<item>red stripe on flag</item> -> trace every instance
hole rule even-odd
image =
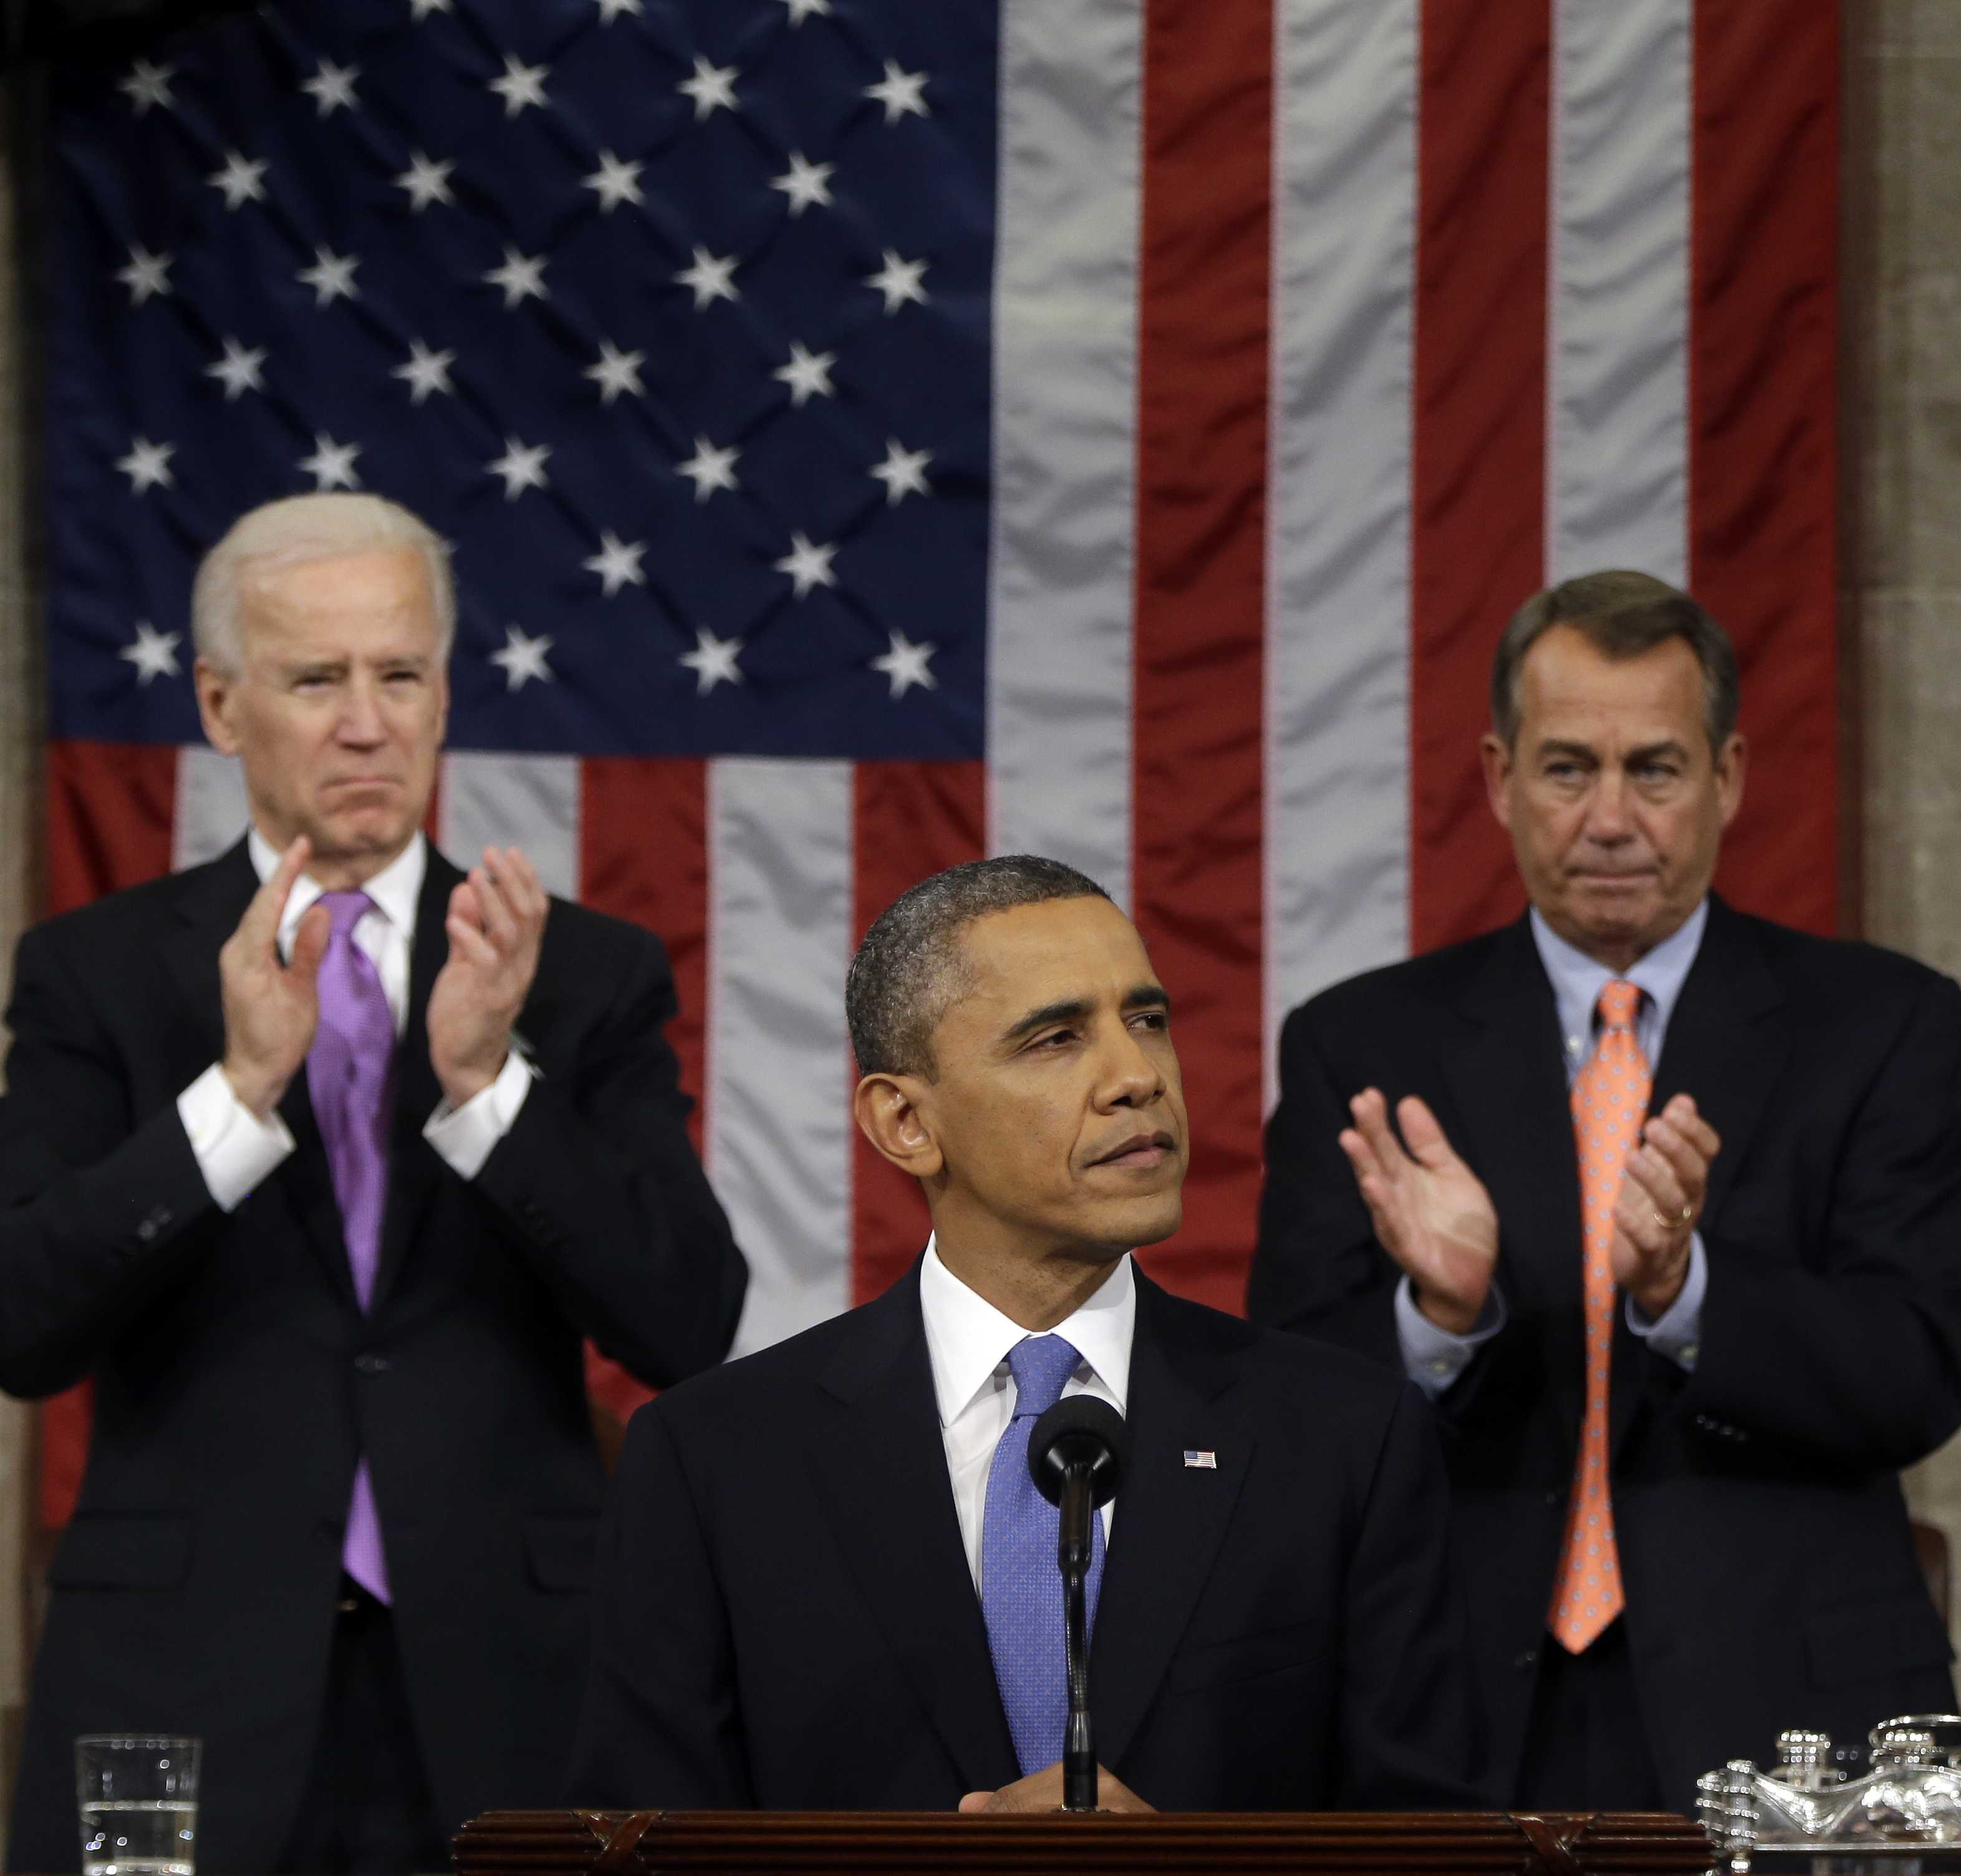
[[[580,896],[582,904],[656,931],[668,949],[680,1007],[666,1034],[679,1059],[683,1087],[697,1103],[689,1127],[700,1151],[706,1043],[708,870],[705,764],[695,759],[588,758],[582,766]],[[649,1389],[588,1345],[586,1357],[588,1391],[600,1405],[623,1421],[651,1395]]]
[[[1194,1137],[1182,1230],[1146,1259],[1155,1274],[1184,1292],[1229,1310],[1240,1308],[1257,1203],[1262,1099],[1262,725],[1265,500],[1270,327],[1273,16],[1267,0],[1161,0],[1148,8],[1145,52],[1134,715],[1134,894],[1138,926],[1178,1010],[1175,1029]]]
[[[50,914],[72,910],[113,892],[160,876],[171,869],[177,764],[177,748],[164,744],[130,745],[55,741],[46,749],[47,855],[46,904]],[[65,1526],[76,1503],[85,1463],[92,1387],[87,1382],[41,1402],[37,1498],[40,1523],[49,1531]]]
[[[947,866],[982,857],[985,851],[985,780],[981,763],[866,762],[857,764],[854,778],[854,944],[882,911],[908,888]],[[920,1254],[929,1230],[926,1210],[917,1182],[894,1168],[853,1128],[852,1179],[853,1301],[863,1301],[888,1287]],[[847,1064],[847,1097],[856,1074]]]
[[[1547,0],[1523,0],[1494,8],[1481,0],[1425,0],[1422,18],[1411,531],[1411,945],[1420,952],[1514,917],[1524,902],[1508,842],[1488,809],[1477,751],[1487,728],[1490,663],[1504,621],[1542,582],[1551,14]]]
[[[1835,930],[1837,915],[1836,304],[1838,8],[1829,0],[1813,5],[1754,8],[1700,5],[1695,10],[1691,347],[1691,584],[1697,596],[1728,629],[1737,647],[1755,786],[1727,841],[1717,885],[1743,905],[1822,933]]]
[[[47,746],[46,773],[47,809],[47,911],[52,915],[75,908],[115,891],[159,877],[171,869],[178,755],[175,745],[111,745],[56,740]]]

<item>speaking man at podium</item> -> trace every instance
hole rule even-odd
[[[1133,926],[1092,881],[1053,860],[1010,857],[955,868],[914,887],[875,921],[852,963],[847,993],[859,1126],[886,1158],[922,1182],[935,1233],[916,1268],[880,1298],[797,1338],[674,1389],[634,1417],[615,1482],[595,1585],[595,1655],[571,1782],[576,1803],[691,1808],[1050,1808],[1057,1804],[1066,1702],[1055,1514],[1029,1482],[1029,1429],[1059,1396],[1094,1393],[1127,1419],[1128,1461],[1113,1502],[1092,1520],[1090,1695],[1104,1808],[1427,1807],[1477,1803],[1442,1473],[1427,1411],[1414,1388],[1350,1353],[1260,1330],[1159,1290],[1128,1255],[1177,1228],[1188,1135],[1168,1000]]]
[[[1721,839],[1743,797],[1736,664],[1723,631],[1689,596],[1639,573],[1601,573],[1549,588],[1519,609],[1498,647],[1484,761],[1493,808],[1510,832],[1532,910],[1512,926],[1329,989],[1287,1019],[1250,1306],[1255,1318],[1373,1352],[1436,1399],[1450,1471],[1495,1783],[1511,1801],[1556,1808],[1692,1808],[1696,1776],[1736,1756],[1768,1763],[1779,1729],[1818,1727],[1854,1745],[1883,1717],[1952,1707],[1948,1642],[1918,1569],[1896,1475],[1961,1423],[1961,997],[1950,979],[1877,947],[1823,940],[1733,910],[1709,891]]]

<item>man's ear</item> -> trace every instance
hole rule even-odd
[[[911,1075],[881,1073],[864,1076],[853,1093],[853,1114],[859,1128],[880,1154],[903,1172],[923,1181],[936,1176],[944,1166],[944,1157],[918,1100],[925,1084]]]
[[[1513,752],[1495,732],[1487,732],[1481,738],[1479,753],[1489,803],[1494,816],[1502,828],[1510,830],[1511,822],[1511,806],[1509,786],[1513,769]]]
[[[193,665],[193,685],[201,719],[208,741],[219,754],[228,756],[238,754],[238,743],[230,723],[229,708],[237,680],[234,675],[223,672],[200,657]]]

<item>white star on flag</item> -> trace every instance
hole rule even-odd
[[[773,563],[775,570],[787,574],[792,579],[795,598],[803,599],[818,585],[835,588],[837,583],[831,562],[837,550],[835,544],[812,544],[801,531],[792,531],[791,553]]]
[[[805,19],[814,16],[830,15],[833,10],[830,0],[783,0],[789,9],[789,24],[793,27],[800,26]]]
[[[168,296],[174,292],[167,276],[173,257],[168,254],[153,255],[139,244],[131,245],[129,263],[113,276],[130,289],[132,305],[139,307],[155,295]]]
[[[786,194],[790,214],[793,218],[799,216],[806,206],[834,206],[828,183],[836,166],[833,163],[812,164],[799,152],[792,152],[789,154],[790,170],[784,174],[771,180],[770,187]]]
[[[502,289],[505,309],[512,309],[529,296],[545,299],[549,297],[542,280],[546,261],[544,257],[527,257],[507,244],[502,265],[486,273],[483,277],[484,282],[497,286]]]
[[[608,406],[620,395],[644,396],[644,388],[639,372],[646,359],[643,351],[621,352],[607,340],[601,339],[598,359],[581,374],[599,385],[601,404]]]
[[[705,120],[716,108],[726,108],[733,112],[739,110],[733,85],[739,73],[738,67],[717,68],[698,53],[694,58],[693,76],[680,82],[677,88],[694,101],[696,121]]]
[[[407,193],[413,212],[419,214],[434,202],[452,206],[454,199],[448,180],[455,166],[453,159],[437,162],[419,150],[412,152],[410,168],[394,177],[394,184]]]
[[[336,443],[329,433],[315,433],[314,454],[301,460],[296,466],[314,477],[316,493],[338,488],[353,490],[361,486],[353,464],[362,447],[356,443]]]
[[[268,354],[266,348],[245,349],[237,339],[228,337],[223,340],[223,358],[205,368],[205,374],[219,380],[224,386],[225,401],[234,401],[247,390],[263,392],[262,368]]]
[[[643,12],[643,0],[598,0],[601,17],[600,24],[609,26],[623,14],[641,15]]]
[[[885,124],[891,126],[907,113],[914,113],[923,117],[931,115],[923,96],[928,75],[926,72],[907,73],[894,62],[888,59],[884,62],[884,75],[881,81],[866,88],[864,95],[883,104]]]
[[[925,305],[928,301],[921,283],[928,263],[923,260],[904,261],[893,250],[883,250],[883,266],[879,272],[866,279],[865,284],[883,295],[885,314],[889,317],[908,302]]]
[[[674,276],[677,283],[690,287],[694,294],[695,310],[700,311],[716,299],[725,298],[734,302],[739,296],[732,282],[738,258],[734,256],[719,259],[700,246],[694,247],[692,266]]]
[[[413,21],[419,24],[435,12],[453,13],[453,0],[410,0]]]
[[[705,501],[717,489],[735,492],[738,486],[733,469],[740,452],[733,446],[716,448],[704,437],[697,436],[695,455],[678,465],[678,474],[694,481],[697,502]]]
[[[506,118],[515,117],[529,106],[544,107],[547,100],[543,86],[550,69],[547,65],[525,66],[511,53],[505,53],[504,74],[489,81],[487,88],[504,97]]]
[[[811,354],[799,342],[792,341],[790,362],[771,374],[774,378],[790,386],[793,407],[800,407],[812,396],[831,397],[836,394],[828,373],[837,359],[834,353]]]
[[[139,687],[146,688],[158,676],[175,678],[181,674],[176,649],[181,640],[180,633],[158,632],[148,620],[136,622],[135,642],[120,649],[118,656],[133,665]]]
[[[228,211],[238,211],[247,200],[263,201],[266,198],[263,180],[269,165],[265,160],[248,161],[238,151],[228,151],[224,166],[208,177],[209,184],[223,192]]]
[[[145,58],[136,59],[129,75],[116,88],[131,99],[136,116],[145,116],[153,106],[174,110],[176,104],[169,85],[177,70],[175,65],[154,64]]]
[[[505,500],[515,500],[522,491],[530,488],[544,489],[548,483],[543,464],[552,452],[550,445],[525,445],[515,438],[507,436],[505,455],[486,465],[486,471],[504,480]]]
[[[300,88],[315,98],[318,115],[324,119],[340,107],[352,110],[359,107],[352,86],[361,72],[359,66],[340,67],[327,58],[321,58],[315,76],[303,83]]]
[[[299,272],[296,278],[316,291],[316,308],[325,308],[337,298],[357,298],[359,293],[352,280],[355,270],[360,263],[358,256],[336,256],[326,247],[317,247],[314,266]]]
[[[645,542],[623,542],[610,531],[601,531],[600,553],[583,562],[584,569],[597,575],[601,581],[604,597],[614,597],[626,583],[644,586],[647,579],[640,563],[646,550]]]
[[[897,505],[907,494],[929,495],[930,489],[923,471],[932,458],[931,452],[923,450],[907,451],[897,439],[888,439],[887,457],[884,461],[869,468],[868,474],[885,485],[888,506]]]
[[[457,356],[452,349],[433,353],[418,338],[411,338],[410,359],[403,364],[391,369],[391,375],[410,385],[412,405],[419,407],[432,394],[453,395],[454,389],[448,373]]]
[[[720,681],[738,685],[744,681],[737,661],[744,644],[740,639],[722,640],[706,630],[697,628],[696,649],[680,656],[677,662],[697,675],[698,696],[707,694]]]
[[[639,206],[645,201],[638,180],[644,165],[640,162],[626,163],[608,151],[602,149],[599,154],[600,169],[582,179],[582,187],[593,190],[598,196],[601,212],[609,213],[623,200]]]
[[[888,677],[891,685],[889,697],[895,700],[915,686],[929,690],[937,688],[936,681],[927,663],[936,651],[936,645],[931,642],[914,644],[898,631],[889,631],[890,647],[887,652],[868,662],[870,668]]]
[[[175,452],[175,445],[167,443],[152,443],[139,435],[133,438],[129,452],[116,463],[115,468],[129,477],[132,493],[140,496],[152,487],[174,487],[174,476],[169,467],[169,460]]]
[[[507,691],[516,691],[532,678],[547,684],[554,679],[546,657],[554,641],[550,635],[528,636],[516,625],[507,625],[505,646],[489,655],[489,662],[504,668],[507,680]]]

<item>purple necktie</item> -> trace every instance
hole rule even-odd
[[[375,962],[354,941],[354,928],[363,914],[378,909],[363,892],[332,892],[320,896],[330,917],[332,929],[317,975],[319,1020],[307,1063],[308,1087],[315,1118],[327,1151],[356,1297],[365,1312],[371,1300],[379,1260],[387,1177],[387,1146],[396,1035],[393,1016]],[[357,1466],[344,1536],[342,1562],[346,1573],[384,1603],[390,1600],[381,1533],[365,1457]]]

